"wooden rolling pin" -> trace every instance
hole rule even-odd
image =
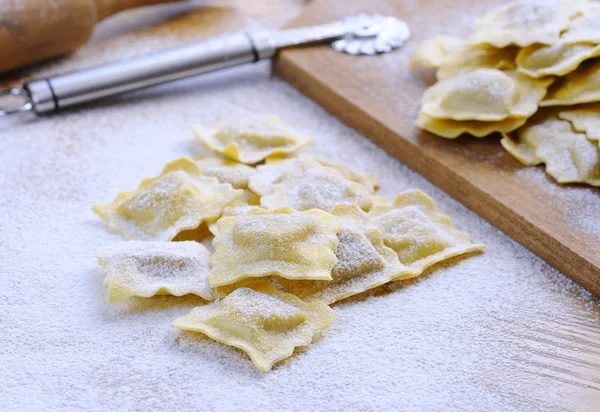
[[[89,40],[97,23],[104,19],[121,11],[132,8],[160,3],[172,2],[177,0],[0,0],[0,73],[54,57],[71,53],[84,44]]]

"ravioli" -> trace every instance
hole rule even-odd
[[[508,3],[487,14],[476,21],[476,31],[468,40],[470,45],[488,44],[498,48],[504,48],[511,45],[516,45],[520,47],[526,47],[536,43],[548,45],[552,45],[559,41],[560,34],[569,27],[571,19],[586,8],[586,1],[542,0],[521,0]]]
[[[561,40],[568,44],[581,43],[581,42],[600,43],[600,30],[598,29],[600,26],[600,5],[596,2],[589,2],[586,6],[583,16],[578,17],[571,22],[568,30],[561,35]]]
[[[440,65],[436,75],[438,80],[442,80],[467,72],[482,68],[488,68],[502,70],[512,70],[516,69],[515,59],[518,51],[516,47],[511,47],[500,49],[487,45],[472,46],[464,47],[450,54]]]
[[[283,207],[289,207],[301,211],[313,209],[321,209],[329,212],[335,205],[342,203],[356,203],[364,210],[369,210],[372,205],[371,194],[365,187],[358,183],[346,179],[341,173],[334,169],[316,166],[307,170],[298,176],[289,177],[274,185],[270,194],[261,198],[261,206],[267,209],[275,209]]]
[[[264,196],[271,193],[274,185],[282,182],[288,179],[297,178],[311,169],[319,166],[333,169],[342,174],[344,178],[353,182],[361,184],[369,193],[374,193],[379,185],[377,178],[371,174],[356,172],[343,164],[317,157],[308,155],[301,155],[295,158],[291,158],[273,157],[266,160],[266,164],[260,165],[256,168],[256,172],[249,181],[249,189],[260,196]]]
[[[575,131],[585,133],[588,139],[596,141],[600,141],[600,104],[593,104],[576,109],[564,110],[558,113],[559,119],[568,120],[571,124]]]
[[[471,120],[462,121],[443,119],[435,119],[419,112],[416,125],[420,128],[428,131],[442,137],[449,138],[455,138],[463,134],[467,133],[477,137],[483,137],[495,132],[502,132],[507,133],[517,129],[527,122],[527,118],[523,117],[510,117],[501,121],[493,122],[487,122]]]
[[[565,106],[586,103],[596,102],[600,101],[600,60],[595,60],[588,63],[584,63],[576,70],[561,78],[550,88],[546,97],[540,104],[540,106]]]
[[[432,199],[419,190],[412,190],[399,194],[390,206],[380,205],[373,208],[368,214],[373,225],[382,231],[385,245],[394,250],[398,255],[400,262],[412,270],[414,274],[419,274],[429,266],[452,257],[472,252],[484,250],[484,245],[472,243],[468,235],[454,228],[449,217],[436,212],[434,203]]]
[[[428,88],[423,96],[421,109],[422,113],[430,117],[438,119],[492,121],[501,121],[511,117],[528,117],[535,113],[538,107],[538,103],[542,100],[552,79],[529,79],[516,72],[505,72],[495,69],[477,69],[441,81]]]
[[[415,53],[411,58],[409,63],[411,68],[415,69],[418,65],[429,69],[439,68],[442,63],[451,55],[457,51],[463,48],[465,44],[465,40],[458,37],[445,35],[440,35],[426,40],[422,42]]]
[[[290,357],[296,347],[310,345],[316,333],[321,333],[331,325],[334,317],[333,311],[323,302],[306,303],[291,294],[280,291],[267,281],[262,281],[237,289],[222,300],[211,303],[205,306],[197,307],[188,315],[178,318],[171,324],[175,327],[184,330],[200,332],[221,343],[236,347],[246,352],[257,367],[263,371],[269,371],[275,363]]]
[[[355,204],[346,204],[336,206],[331,213],[337,217],[341,227],[338,237],[339,243],[335,251],[338,260],[332,268],[332,281],[278,280],[284,289],[306,301],[322,301],[329,304],[363,292],[394,280],[412,277],[413,273],[409,268],[400,263],[398,256],[395,251],[385,245],[382,231],[371,226],[368,215]]]
[[[217,224],[217,234],[213,241],[215,252],[210,260],[211,268],[208,278],[209,283],[212,287],[228,285],[247,278],[262,277],[274,275],[290,279],[331,280],[331,270],[337,259],[334,252],[338,242],[337,236],[339,225],[333,216],[321,210],[312,210],[304,212],[295,211],[290,208],[282,208],[270,211],[256,210],[246,215],[222,217]]]
[[[255,164],[270,156],[281,155],[293,152],[308,144],[315,139],[304,135],[284,125],[276,115],[271,117],[254,118],[248,117],[227,123],[223,123],[214,128],[209,128],[198,125],[192,125],[192,129],[195,135],[211,149],[241,163],[250,164]]]
[[[201,167],[203,175],[215,177],[222,183],[228,183],[237,189],[243,189],[247,187],[249,178],[255,173],[255,169],[242,163],[227,159],[209,158],[198,158],[195,163]]]
[[[182,158],[167,164],[159,176],[143,180],[135,191],[119,193],[114,201],[108,204],[95,204],[93,210],[106,221],[110,230],[122,234],[126,239],[137,240],[151,240],[170,241],[180,232],[197,228],[204,222],[210,222],[218,219],[225,208],[234,202],[242,195],[243,191],[233,189],[230,184],[222,184],[214,177],[202,176],[200,168],[190,159]]]
[[[590,141],[585,134],[574,131],[569,121],[559,119],[553,111],[549,113],[541,113],[520,129],[515,132],[513,136],[505,135],[501,141],[504,148],[522,163],[531,166],[542,164],[546,164],[546,172],[560,183],[571,183],[575,182],[586,183],[595,186],[600,186],[600,173],[599,150],[598,146]]]
[[[117,303],[132,296],[149,297],[156,295],[169,295],[180,296],[188,294],[194,294],[211,301],[213,295],[207,281],[208,263],[211,254],[209,250],[197,242],[151,242],[129,241],[116,244],[102,250],[98,254],[98,260],[103,270],[105,277],[104,283],[109,286],[108,299],[110,303]]]
[[[539,78],[546,76],[563,76],[575,70],[583,61],[600,56],[600,45],[591,43],[583,43],[567,44],[563,40],[553,45],[548,46],[536,44],[523,49],[519,53],[516,59],[518,67],[518,71],[530,77]]]

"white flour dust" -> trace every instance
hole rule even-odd
[[[593,410],[600,401],[599,372],[578,361],[585,355],[592,362],[600,362],[598,342],[600,312],[597,301],[575,284],[361,136],[345,126],[283,82],[270,78],[266,64],[178,83],[0,132],[0,338],[0,404],[5,411],[211,410],[434,410]],[[188,129],[189,122],[210,125],[251,114],[278,114],[282,120],[317,138],[305,151],[378,176],[381,186],[380,195],[391,198],[405,189],[420,188],[436,200],[439,211],[450,215],[458,228],[469,233],[474,241],[488,244],[486,253],[465,259],[455,259],[418,279],[379,288],[369,295],[336,304],[334,323],[321,339],[266,373],[259,373],[244,353],[198,335],[180,334],[168,325],[204,301],[197,297],[138,299],[116,306],[108,306],[101,272],[96,266],[96,250],[122,240],[109,232],[90,208],[95,202],[111,200],[116,193],[136,187],[141,179],[158,174],[164,164],[182,155],[208,155]],[[587,332],[577,336],[570,325],[578,325]]]

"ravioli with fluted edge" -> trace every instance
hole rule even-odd
[[[553,79],[530,79],[518,72],[505,72],[495,69],[476,69],[438,82],[425,91],[422,100],[421,112],[430,117],[438,119],[492,121],[501,121],[511,117],[530,117],[538,108],[538,104],[543,98]]]
[[[552,45],[532,45],[525,48],[520,51],[516,58],[518,71],[528,76],[535,78],[540,78],[546,76],[563,76],[575,70],[583,61],[600,56],[600,45],[591,43],[581,43],[567,44],[563,40]]]
[[[331,280],[331,270],[337,259],[334,252],[338,242],[337,236],[339,225],[335,218],[327,212],[315,209],[304,212],[296,211],[289,207],[269,211],[255,210],[246,215],[222,217],[217,223],[217,234],[213,241],[215,252],[210,260],[211,270],[208,276],[209,284],[213,287],[231,284],[246,278],[263,277],[274,275],[290,279]]]
[[[502,70],[512,70],[516,69],[515,58],[519,49],[514,47],[510,47],[499,49],[485,44],[476,46],[466,46],[451,53],[442,61],[436,74],[437,80],[442,80],[467,72],[482,68],[486,68]]]
[[[223,158],[199,158],[194,161],[202,170],[203,175],[215,177],[222,183],[228,183],[237,189],[244,189],[247,187],[249,178],[255,173],[255,169],[242,163]]]
[[[544,163],[546,167],[546,172],[560,183],[569,183],[578,182],[585,183],[595,186],[600,186],[600,158],[598,146],[589,140],[585,134],[577,132],[573,129],[569,121],[559,119],[554,111],[538,113],[530,122],[510,135],[505,135],[501,141],[505,149],[524,165],[534,166]]]
[[[182,296],[188,294],[195,294],[209,301],[214,297],[207,280],[207,275],[209,270],[208,263],[211,252],[198,242],[153,242],[129,241],[119,243],[99,251],[97,257],[105,276],[104,283],[109,286],[108,299],[110,303],[117,303],[132,296],[147,297],[158,295],[167,295]]]
[[[560,111],[558,117],[564,120],[568,120],[576,131],[583,133],[585,133],[588,139],[600,142],[600,104],[591,104],[586,106]]]
[[[334,169],[341,174],[345,178],[350,181],[361,184],[369,193],[374,193],[379,184],[377,178],[370,174],[357,172],[346,166],[346,165],[311,155],[302,155],[293,158],[273,157],[266,159],[265,164],[257,166],[255,174],[250,178],[248,187],[252,191],[260,196],[265,196],[271,193],[274,185],[282,182],[288,179],[295,179],[315,167],[322,167]]]
[[[118,194],[112,203],[94,205],[93,210],[106,221],[110,230],[122,234],[126,239],[137,240],[155,240],[170,241],[180,232],[197,228],[204,222],[209,222],[218,219],[225,208],[241,196],[244,191],[233,189],[230,184],[220,184],[216,178],[203,176],[201,170],[191,159],[182,158],[167,164],[159,176],[143,180],[136,190]]]
[[[355,204],[342,204],[335,207],[331,213],[337,218],[341,228],[338,234],[339,243],[335,251],[338,260],[332,268],[332,281],[317,281],[280,279],[279,283],[289,292],[306,301],[323,301],[329,304],[363,292],[394,280],[412,277],[414,273],[400,262],[397,253],[385,245],[383,235],[381,231],[370,225],[368,215]]]
[[[356,203],[364,210],[369,210],[372,205],[371,193],[362,185],[347,179],[335,169],[315,166],[296,176],[291,176],[274,185],[270,194],[261,197],[261,206],[268,209],[275,209],[283,207],[290,207],[297,210],[321,209],[329,212],[336,205],[342,203]]]
[[[277,116],[267,117],[247,117],[234,121],[220,124],[214,128],[210,128],[195,124],[191,126],[195,135],[211,149],[232,159],[247,164],[255,164],[270,156],[281,155],[293,152],[308,144],[315,139],[304,135],[283,124]]]
[[[569,29],[561,35],[561,40],[568,44],[585,42],[600,43],[600,4],[597,2],[589,2],[586,6],[586,10],[584,10],[583,15],[573,19],[569,26]]]
[[[468,235],[454,228],[449,217],[436,211],[434,201],[418,189],[400,193],[390,205],[377,205],[368,213],[373,225],[382,231],[385,245],[394,250],[397,254],[401,263],[405,265],[417,274],[434,264],[455,256],[484,250],[484,245],[472,243]]]
[[[476,30],[468,40],[470,45],[488,44],[498,48],[502,48],[512,45],[516,45],[520,47],[526,47],[536,43],[550,45],[559,41],[560,34],[568,28],[573,18],[586,9],[587,1],[581,0],[566,1],[562,0],[521,0],[511,2],[492,11],[476,21]]]
[[[495,132],[503,132],[505,133],[513,131],[525,124],[528,118],[523,117],[512,117],[496,122],[489,122],[470,120],[461,121],[446,119],[435,119],[419,112],[416,124],[419,128],[426,130],[439,136],[452,139],[466,133],[470,134],[477,137],[483,137]]]
[[[416,52],[411,58],[409,63],[411,68],[413,69],[420,66],[430,69],[438,68],[448,56],[463,48],[465,43],[465,40],[458,37],[446,35],[439,35],[432,38],[427,39],[420,44]]]
[[[540,106],[568,106],[578,104],[596,102],[600,102],[600,60],[595,60],[583,64],[576,70],[559,79],[548,91],[547,95],[544,100],[540,102]]]
[[[293,295],[277,290],[269,281],[260,281],[234,291],[223,299],[204,306],[194,308],[191,313],[173,321],[172,326],[183,330],[200,332],[221,343],[236,347],[246,352],[257,367],[263,371],[269,371],[275,363],[290,357],[296,347],[310,345],[316,333],[321,333],[331,325],[335,314],[325,303],[316,301],[307,303]]]

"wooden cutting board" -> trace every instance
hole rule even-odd
[[[581,186],[576,188],[561,186],[544,176],[543,171],[524,167],[503,150],[497,136],[480,139],[465,137],[454,140],[446,140],[421,131],[414,126],[422,93],[433,81],[432,73],[412,73],[408,67],[408,60],[418,45],[425,39],[437,34],[468,35],[473,28],[475,18],[505,2],[494,0],[427,0],[346,0],[314,0],[302,15],[291,23],[290,27],[325,23],[346,16],[364,12],[397,16],[409,24],[413,35],[407,46],[392,53],[374,57],[344,55],[324,46],[285,51],[276,60],[275,69],[278,74],[344,122],[369,138],[392,155],[435,184],[596,295],[600,297],[600,223],[594,227],[594,222],[600,220],[600,193],[597,189]]]

